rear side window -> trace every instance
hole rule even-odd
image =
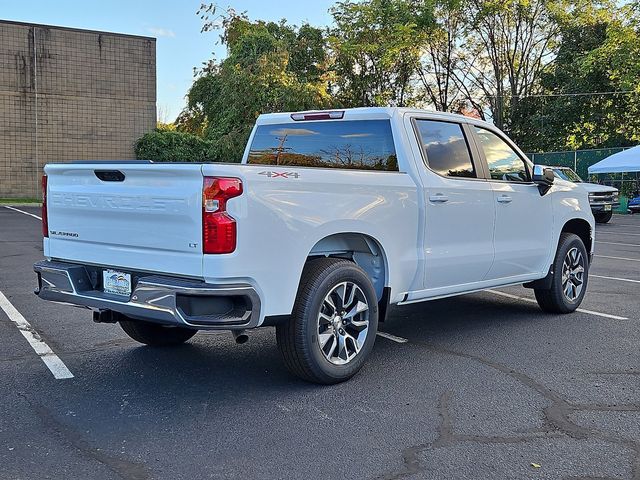
[[[248,157],[248,164],[255,164],[352,169],[390,171],[398,171],[397,159],[389,120],[360,120],[358,121],[324,121],[263,125],[258,126],[251,145]]]
[[[477,177],[471,158],[467,142],[460,124],[439,121],[425,120],[416,120],[417,127],[426,155],[429,168],[442,176],[472,178]]]

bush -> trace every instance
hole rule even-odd
[[[142,136],[135,144],[135,153],[137,159],[151,160],[158,162],[202,162],[212,160],[211,150],[212,146],[211,142],[189,133],[175,131],[161,130],[156,130]]]

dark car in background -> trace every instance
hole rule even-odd
[[[640,213],[640,193],[636,192],[634,198],[630,199],[628,204],[628,208],[629,212],[633,214],[636,213]]]

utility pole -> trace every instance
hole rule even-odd
[[[277,148],[276,149],[276,165],[279,165],[280,158],[281,154],[288,149],[284,147],[288,135],[286,134],[277,138],[280,142]]]

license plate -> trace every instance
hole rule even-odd
[[[129,296],[131,293],[131,276],[130,274],[113,270],[103,270],[103,292],[118,295]]]
[[[612,209],[612,205],[604,205],[604,211],[611,211]]]

